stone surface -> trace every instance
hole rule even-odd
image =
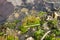
[[[12,3],[11,5],[11,3],[4,0],[0,0],[1,3],[0,8],[0,22],[1,24],[3,20],[3,23],[9,16],[10,15],[11,15],[14,10],[14,7]]]
[[[28,37],[26,40],[34,40],[32,37]]]
[[[5,0],[0,0],[0,5],[5,3],[7,1]]]

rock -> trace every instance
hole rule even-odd
[[[25,40],[34,40],[34,38],[30,37],[29,37]]]
[[[29,3],[34,4],[34,0],[27,0],[26,3]]]
[[[43,24],[43,29],[47,31],[48,29],[49,31],[49,28],[47,24],[47,22]]]
[[[15,6],[19,5],[20,7],[23,2],[21,1],[23,0],[8,0],[6,1],[10,2]]]
[[[53,20],[53,17],[49,15],[48,15],[46,20]]]
[[[7,18],[7,22],[8,21],[12,22],[15,18],[12,14]]]
[[[0,0],[0,5],[6,3],[6,0]]]
[[[0,0],[0,1],[2,5],[0,5],[0,23],[5,22],[9,16],[11,15],[14,10],[14,6],[9,2],[8,2],[5,0]],[[5,21],[3,21],[4,19]]]
[[[21,31],[18,31],[18,35],[22,34],[21,33]]]
[[[25,40],[25,35],[24,34],[22,35],[18,35],[19,39],[20,40]]]
[[[0,6],[0,10],[1,14],[0,15],[4,17],[5,18],[9,16],[11,13],[12,15],[13,9],[14,11],[14,6],[10,3],[7,2],[6,4]]]
[[[19,18],[20,14],[19,13],[15,13],[14,16],[15,18]]]
[[[0,16],[0,24],[4,23],[6,20],[6,19]]]
[[[21,12],[26,13],[24,12],[28,12],[28,9],[27,8],[23,8],[22,7]]]

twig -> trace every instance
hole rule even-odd
[[[35,25],[24,26],[25,27],[37,26],[41,25],[39,24],[33,24]]]
[[[41,39],[42,40],[52,31],[50,30],[46,32]]]

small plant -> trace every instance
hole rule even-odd
[[[42,26],[46,21],[46,17],[47,13],[42,11],[40,11],[38,15],[39,15],[40,19],[40,26]]]
[[[15,28],[16,24],[12,22],[7,22],[5,25],[9,28]]]
[[[19,26],[19,29],[22,33],[23,34],[27,32],[28,30],[28,28],[23,26]]]
[[[7,22],[3,25],[5,25],[9,28],[13,28],[12,29],[16,27],[17,23],[21,21],[19,20],[15,20],[12,22]]]
[[[44,31],[40,29],[34,32],[34,34],[35,40],[39,40],[42,36],[44,33]]]
[[[53,30],[53,32],[56,36],[60,36],[60,30]]]
[[[38,15],[41,17],[43,17],[48,13],[41,11],[40,11]]]
[[[60,40],[60,38],[58,37],[56,37],[52,35],[47,35],[49,36],[46,36],[45,40]]]
[[[18,40],[17,36],[16,38],[14,37],[15,36],[9,35],[7,36],[7,40]]]
[[[22,21],[22,25],[20,26],[19,27],[20,30],[24,33],[28,31],[28,28],[32,27],[39,25],[40,25],[40,18],[38,17],[33,16],[29,15],[29,16],[23,19]],[[36,25],[36,24],[37,24],[38,25]]]
[[[14,24],[15,22],[16,24],[20,22],[20,20],[14,20]]]
[[[29,16],[23,19],[23,24],[21,24],[26,26],[27,25],[39,24],[40,22],[40,18],[38,17],[33,16],[29,15]]]
[[[53,28],[57,28],[57,23],[58,23],[56,19],[52,20],[49,20],[48,22],[48,26],[52,29]]]

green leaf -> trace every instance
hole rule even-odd
[[[53,33],[57,35],[58,36],[60,36],[60,30],[53,30]]]
[[[20,20],[14,20],[14,23],[16,23],[20,22]]]
[[[22,33],[26,33],[28,30],[28,28],[23,26],[19,26],[19,31],[20,29]]]
[[[55,19],[53,21],[52,19],[52,23],[55,25],[56,25],[58,21]]]
[[[41,11],[40,10],[39,15],[41,17],[43,16],[48,13]]]
[[[42,35],[44,31],[40,29],[36,31],[35,31],[34,35],[37,36]]]

